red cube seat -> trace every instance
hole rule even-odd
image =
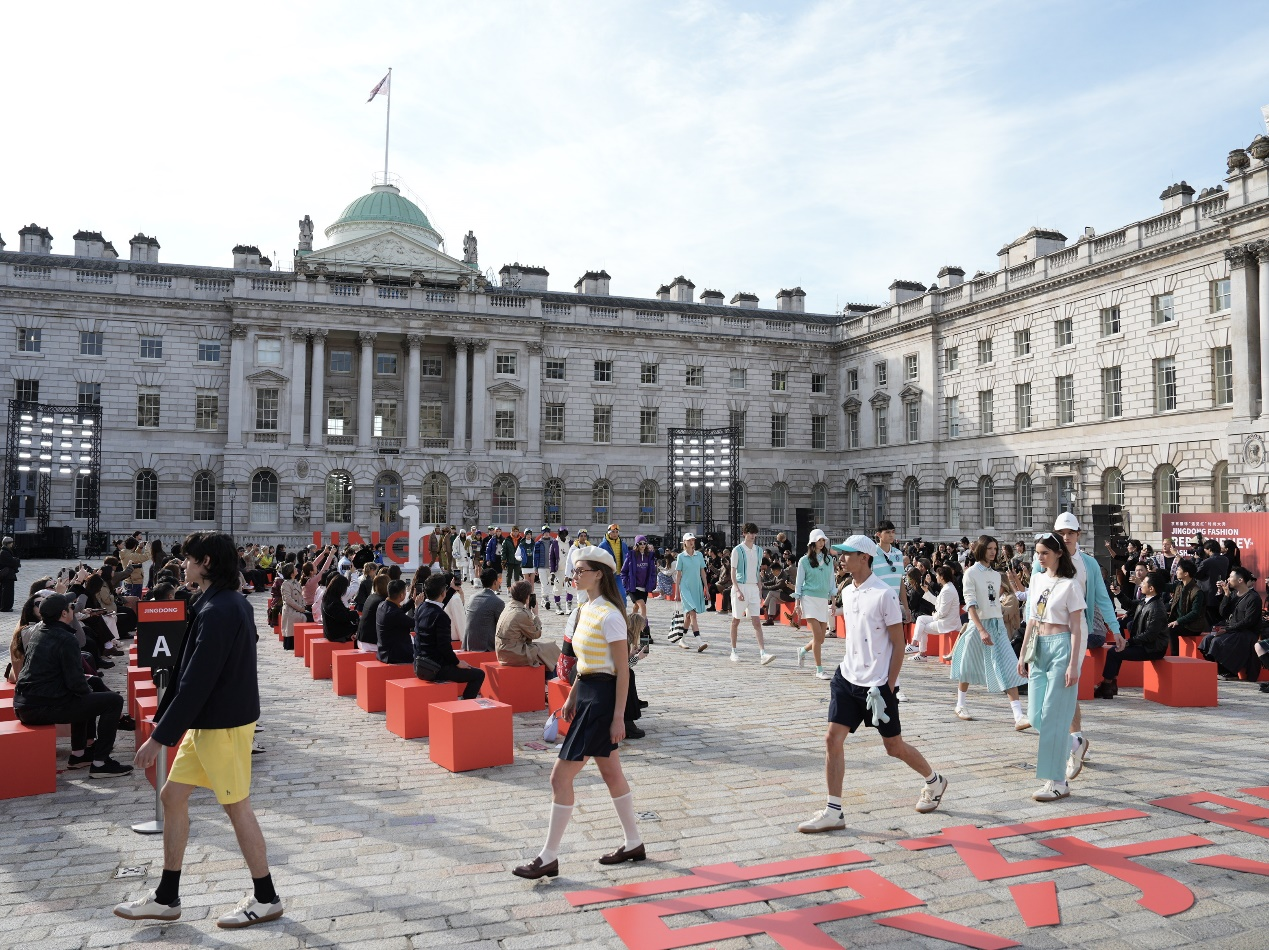
[[[310,669],[312,680],[323,680],[332,678],[332,659],[335,653],[343,651],[355,650],[356,646],[352,642],[338,643],[321,638],[310,641],[306,648],[306,664]],[[369,657],[374,654],[364,654]]]
[[[356,650],[337,651],[332,654],[332,680],[333,692],[338,696],[352,696],[356,694],[356,669],[361,663],[374,661],[378,662],[375,654],[361,652]]]
[[[15,713],[13,700],[10,696],[9,698],[0,698],[0,722],[13,722],[18,720]]]
[[[451,702],[459,699],[463,686],[456,682],[395,679],[385,683],[386,725],[389,731],[405,740],[430,736],[430,706],[436,703]]]
[[[1217,664],[1197,658],[1167,656],[1161,659],[1137,664],[1125,664],[1125,668],[1132,665],[1141,666],[1144,685],[1144,696],[1146,700],[1174,707],[1217,707]]]
[[[415,679],[413,664],[386,664],[379,661],[370,654],[366,654],[368,661],[357,664],[355,671],[357,705],[366,712],[383,712],[386,707],[385,685],[389,680],[400,679]]]
[[[14,720],[0,723],[0,758],[6,765],[0,772],[0,800],[56,792],[56,744],[57,732],[54,726],[26,726]]]
[[[138,709],[135,702],[139,699],[153,697],[157,700],[157,687],[152,683],[148,684],[140,683],[134,687],[134,693],[133,706],[129,709],[129,713],[135,720],[138,715]]]
[[[1089,647],[1086,651],[1086,655],[1081,667],[1077,698],[1081,701],[1094,699],[1094,688],[1102,682],[1107,649],[1103,647]]]
[[[1179,656],[1190,658],[1203,658],[1198,650],[1198,645],[1201,639],[1201,635],[1179,635],[1178,642]]]
[[[545,666],[507,666],[496,661],[482,663],[481,668],[486,676],[481,688],[482,696],[510,705],[514,713],[540,711],[545,707]]]
[[[951,652],[958,634],[956,631],[944,633],[931,632],[927,634],[926,648],[922,655],[936,657],[941,660],[943,655]]]
[[[845,639],[846,629],[843,615],[839,613],[835,615],[835,631],[837,638]]]
[[[509,705],[482,698],[432,704],[430,711],[430,731],[429,756],[433,762],[452,772],[460,772],[512,764],[514,756],[512,709]]]

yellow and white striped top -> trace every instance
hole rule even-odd
[[[581,606],[572,640],[572,646],[577,658],[577,675],[601,673],[615,675],[616,671],[609,643],[627,640],[626,625],[620,611],[604,598],[598,598]]]

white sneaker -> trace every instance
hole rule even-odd
[[[730,656],[729,658],[731,662],[737,663],[740,661],[740,657],[737,651],[734,649],[730,651]]]
[[[283,915],[283,906],[279,897],[270,904],[261,904],[255,899],[254,894],[249,894],[236,905],[233,911],[220,917],[217,922],[218,928],[235,929],[247,927],[277,919]]]
[[[797,653],[798,665],[799,669],[803,668],[805,658],[808,652],[806,646],[798,647]]]
[[[765,652],[761,652],[759,660],[760,664],[764,666],[771,664],[776,659],[776,655]]]
[[[1015,720],[1015,731],[1025,731],[1031,728],[1031,724],[1025,716]]]
[[[681,637],[676,640],[672,640],[669,642],[675,643],[685,650],[689,650],[692,649],[692,645],[689,641],[689,637]]]
[[[965,706],[957,706],[955,709],[955,713],[958,718],[965,721],[972,721],[973,717]]]
[[[825,809],[810,819],[799,824],[798,831],[805,834],[810,834],[845,829],[845,824],[844,816],[840,809],[830,809],[826,807]]]
[[[1069,788],[1065,782],[1060,783],[1050,780],[1045,782],[1044,786],[1032,795],[1033,800],[1040,802],[1050,802],[1065,798],[1070,796]]]
[[[113,910],[114,915],[127,920],[148,920],[175,921],[181,917],[182,911],[179,899],[175,905],[160,904],[156,899],[156,891],[152,890],[142,897],[131,901],[118,904]]]
[[[903,703],[907,703],[908,699],[901,688],[896,688],[895,693],[895,697],[897,702]]]
[[[833,673],[820,669],[815,674],[815,678],[822,680],[831,680],[833,677]]]
[[[918,645],[914,643],[908,643],[904,649],[904,654],[908,656],[916,655],[920,653],[920,649]]]
[[[948,785],[947,779],[940,775],[934,783],[925,782],[914,810],[920,813],[929,813],[937,809],[941,803],[941,799]]]
[[[1090,742],[1082,736],[1069,756],[1066,772],[1067,781],[1074,779],[1081,773],[1089,748]]]

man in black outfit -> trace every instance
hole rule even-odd
[[[1197,572],[1195,576],[1204,595],[1209,625],[1219,624],[1222,620],[1220,608],[1222,593],[1218,585],[1226,581],[1231,569],[1230,561],[1222,552],[1218,541],[1208,540],[1201,546],[1206,555],[1199,563]]]
[[[1142,598],[1137,604],[1129,629],[1131,639],[1125,641],[1122,636],[1116,635],[1116,648],[1107,653],[1102,682],[1094,690],[1094,696],[1111,700],[1117,693],[1117,676],[1123,661],[1153,661],[1165,657],[1169,646],[1168,611],[1163,595],[1169,576],[1163,571],[1150,571],[1141,582],[1139,588]]]
[[[4,537],[0,544],[0,612],[11,612],[14,604],[15,584],[21,564],[14,548],[14,539],[10,537]]]
[[[398,579],[388,583],[387,598],[377,606],[375,620],[377,643],[377,655],[380,662],[390,664],[413,664],[415,651],[411,636],[414,626],[413,608],[409,612],[404,607],[407,595],[407,583]]]
[[[439,665],[440,671],[432,679],[438,681],[452,681],[466,684],[462,699],[473,699],[478,695],[485,677],[483,671],[470,666],[455,655],[451,642],[451,624],[441,599],[448,585],[447,577],[442,574],[433,574],[426,579],[424,590],[427,599],[415,610],[415,658],[426,657]]]
[[[91,762],[90,778],[109,778],[129,774],[133,767],[116,762],[111,757],[124,702],[122,696],[112,691],[95,691],[89,686],[83,669],[77,637],[71,625],[74,620],[74,608],[69,598],[60,594],[50,594],[39,605],[41,621],[32,632],[25,659],[14,692],[14,711],[18,720],[29,727],[65,723],[72,724],[72,752],[67,766],[76,768]],[[90,719],[95,726],[95,740],[90,749],[86,744]]]

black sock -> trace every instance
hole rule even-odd
[[[272,881],[271,874],[267,874],[260,878],[252,878],[253,882],[256,901],[262,904],[270,904],[276,901],[278,898]]]
[[[163,869],[161,880],[155,892],[155,900],[161,904],[173,906],[179,903],[179,884],[182,870],[169,870]]]

